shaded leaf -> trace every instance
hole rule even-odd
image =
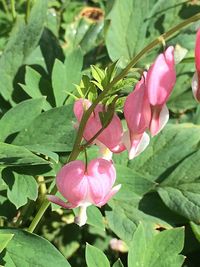
[[[50,242],[45,239],[34,234],[31,234],[27,232],[22,230],[8,229],[0,229],[0,234],[14,234],[14,236],[6,248],[6,252],[12,260],[13,266],[18,267],[48,267],[71,267],[65,258]],[[10,267],[12,265],[6,265]]]
[[[0,140],[4,142],[5,138],[14,133],[18,132],[22,130],[30,124],[34,118],[38,116],[41,113],[45,99],[43,98],[38,98],[40,99],[26,100],[24,101],[12,108],[7,112],[3,116],[0,121]]]

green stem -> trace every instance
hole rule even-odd
[[[168,31],[157,38],[148,45],[137,54],[130,62],[125,69],[121,71],[121,73],[116,76],[106,87],[89,108],[84,114],[80,123],[77,134],[73,149],[68,160],[68,162],[75,160],[78,156],[82,148],[81,146],[80,146],[84,130],[87,122],[90,116],[97,105],[98,103],[102,101],[108,92],[115,84],[126,76],[129,71],[142,57],[156,46],[164,41],[162,39],[166,40],[174,34],[183,28],[196,21],[200,19],[200,13],[199,13],[180,23]],[[39,222],[50,203],[46,200],[45,200],[39,210],[32,222],[28,230],[29,232],[33,232],[35,228]],[[57,190],[55,185],[51,192],[51,194],[55,194]]]
[[[9,10],[7,4],[5,0],[1,0],[3,7],[7,15],[9,14]]]
[[[15,2],[15,0],[11,0],[11,12],[13,20],[14,22],[16,18]]]
[[[42,204],[36,215],[32,221],[28,229],[28,231],[32,233],[33,232],[40,221],[44,213],[50,204],[50,202],[46,199],[45,199]],[[57,190],[56,186],[55,185],[51,191],[52,196],[53,195],[56,194]]]
[[[26,7],[26,12],[25,19],[26,23],[28,23],[28,19],[30,15],[31,4],[31,0],[27,0]]]

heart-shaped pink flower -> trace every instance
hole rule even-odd
[[[87,219],[86,208],[92,204],[100,207],[106,204],[113,195],[120,189],[121,185],[113,186],[115,182],[116,178],[116,172],[114,166],[111,162],[101,158],[99,158],[91,161],[86,168],[84,161],[76,160],[71,162],[67,164],[61,169],[57,175],[56,179],[56,183],[58,190],[65,199],[66,197],[67,202],[62,201],[61,199],[55,196],[49,195],[48,198],[50,201],[61,206],[65,208],[71,209],[72,208],[81,207],[80,213],[76,219],[76,223],[81,226],[85,224]]]

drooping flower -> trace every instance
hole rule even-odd
[[[197,32],[196,38],[195,51],[195,61],[196,71],[193,77],[192,82],[192,88],[193,94],[195,98],[199,103],[200,101],[200,28]]]
[[[148,146],[150,139],[147,133],[145,132],[149,125],[151,117],[151,111],[146,88],[145,83],[146,71],[143,76],[136,86],[134,91],[127,96],[124,106],[124,116],[126,120],[128,127],[128,131],[124,132],[123,141],[129,153],[129,159],[132,159],[138,155]]]
[[[146,79],[146,85],[148,92],[148,96],[149,102],[151,106],[151,110],[152,114],[149,128],[152,136],[154,136],[160,132],[163,128],[167,122],[169,118],[169,112],[166,103],[172,91],[176,81],[176,76],[174,56],[174,48],[171,46],[165,50],[165,52],[160,54],[150,68],[147,74]]]
[[[76,217],[75,222],[80,226],[84,225],[87,221],[87,217],[86,210],[88,206],[93,205],[100,207],[106,204],[113,195],[117,193],[121,186],[122,185],[113,186],[115,182],[116,178],[116,172],[114,167],[111,162],[101,158],[99,158],[91,161],[86,168],[84,161],[76,160],[71,162],[67,164],[61,169],[57,175],[56,179],[56,183],[58,190],[65,199],[66,197],[67,203],[55,196],[51,195],[47,196],[50,201],[63,207],[69,209],[80,207],[80,214]]]
[[[109,154],[107,150],[107,147],[111,152],[118,153],[122,151],[126,149],[122,143],[123,130],[121,122],[119,118],[115,113],[109,125],[101,132],[93,143],[96,143],[100,148],[100,150],[105,152]],[[99,113],[104,111],[105,109],[103,105],[102,104],[98,104],[88,120],[83,134],[83,136],[88,142],[102,127],[102,126],[100,118]],[[85,99],[80,99],[75,102],[74,107],[74,113],[78,121],[79,122],[80,122],[84,112],[84,110],[86,110],[90,107],[91,103],[89,100]]]

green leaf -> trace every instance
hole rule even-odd
[[[72,92],[75,88],[75,84],[79,84],[81,80],[81,71],[83,64],[83,55],[80,49],[76,49],[74,50],[68,54],[66,56],[65,62],[64,62],[66,70],[65,77],[66,75],[66,85],[65,90],[68,92]]]
[[[67,96],[65,90],[66,92],[66,68],[64,64],[60,61],[57,59],[56,59],[53,67],[52,76],[52,84],[55,98],[56,106],[62,106]],[[71,69],[73,69],[72,67]]]
[[[128,166],[133,169],[141,175],[146,178],[153,180],[164,179],[167,175],[167,171],[171,172],[174,166],[186,157],[197,150],[199,146],[200,136],[200,127],[196,125],[190,124],[182,124],[176,125],[168,124],[162,132],[154,138],[151,139],[150,145],[140,156],[135,158],[133,161],[129,161]]]
[[[23,18],[19,17],[15,26],[11,34],[10,33],[10,38],[2,55],[0,59],[0,75],[1,79],[0,90],[2,97],[7,100],[11,100],[11,97],[13,89],[13,80],[20,66],[24,64],[26,59],[30,54],[36,47],[42,33],[44,24],[46,18],[47,10],[47,6],[48,0],[42,0],[44,1],[37,0],[34,5],[31,11],[28,23],[26,24]]]
[[[13,238],[14,234],[0,234],[0,253],[5,249],[3,248],[7,248],[6,247],[12,238]]]
[[[109,267],[110,265],[108,260],[104,253],[99,249],[91,245],[87,244],[86,247],[86,262],[88,267]]]
[[[200,151],[196,152],[182,161],[172,173],[162,182],[157,189],[160,196],[164,202],[170,209],[194,222],[199,223],[200,211],[200,180],[199,167],[198,163],[200,160]]]
[[[168,266],[181,267],[185,258],[185,257],[179,254],[183,248],[184,242],[184,228],[179,228],[167,230],[161,232],[155,235],[151,238],[147,238],[147,234],[148,228],[147,229],[140,223],[135,233],[129,250],[128,259],[128,267],[139,267],[143,266],[154,267],[164,267]]]
[[[38,186],[36,181],[34,177],[28,175],[20,174],[6,170],[3,174],[3,178],[8,187],[7,192],[8,199],[15,205],[17,209],[22,206],[26,204],[28,201],[28,199],[34,200],[34,202],[37,198],[38,194]]]
[[[43,238],[34,234],[31,234],[27,232],[22,230],[8,229],[0,229],[0,234],[14,234],[14,236],[7,246],[6,252],[12,260],[13,266],[18,267],[48,267],[70,267],[70,265],[63,255],[53,246],[50,242]],[[10,267],[12,265],[6,265]]]
[[[25,81],[25,86],[24,84],[20,84],[20,85],[25,92],[31,97],[34,99],[39,98],[40,98],[45,95],[41,94],[40,87],[43,81],[41,75],[36,71],[32,68],[28,66],[26,66]],[[51,105],[47,101],[45,98],[44,103],[44,109],[47,110],[51,108]],[[47,94],[46,92],[46,96],[48,96]]]
[[[169,227],[169,224],[163,220],[159,213],[154,215],[151,211],[151,209],[155,209],[154,205],[151,206],[148,211],[142,209],[144,205],[142,202],[144,195],[148,192],[154,189],[156,184],[149,180],[144,178],[133,170],[122,165],[116,164],[117,176],[117,181],[122,185],[119,191],[113,198],[109,203],[110,208],[106,209],[106,217],[108,221],[109,226],[112,230],[119,238],[123,240],[128,244],[130,243],[132,239],[137,226],[140,221],[141,221],[148,225],[149,229],[149,233],[153,232],[158,224],[163,227]]]
[[[193,68],[193,64],[187,64],[178,64],[176,68],[177,70],[177,81],[174,89],[170,97],[170,99],[167,105],[172,112],[177,113],[182,113],[197,106],[197,103],[194,98],[191,91],[191,83],[193,72],[194,74]]]
[[[103,217],[99,209],[96,207],[92,205],[93,206],[88,207],[87,210],[87,215],[88,217],[87,224],[89,224],[98,228],[104,231],[105,231],[105,226],[103,222]]]
[[[109,28],[106,37],[106,45],[110,58],[115,61],[122,57],[122,65],[126,65],[135,54],[144,46],[148,20],[144,19],[148,17],[149,11],[149,0],[142,0],[144,1],[136,0],[135,1],[129,0],[124,1],[116,0],[113,7],[111,11],[107,17],[107,19],[111,20]]]
[[[49,164],[48,162],[30,152],[29,150],[24,147],[20,146],[12,145],[4,143],[0,143],[0,165],[7,166],[21,166],[32,165]]]
[[[72,105],[67,105],[69,106],[64,106],[52,109],[42,113],[36,118],[32,122],[26,129],[20,132],[16,138],[13,143],[17,145],[22,145],[26,146],[38,145],[43,147],[47,150],[52,151],[71,151],[73,144],[75,134],[75,130],[73,127],[73,119],[75,122],[74,113],[73,115]]]
[[[45,98],[39,98],[41,99],[36,99],[26,100],[20,103],[14,107],[4,114],[0,121],[0,130],[1,128],[0,135],[0,140],[3,141],[10,135],[14,133],[18,132],[28,126],[32,121],[32,120],[40,114],[42,110]]]
[[[67,44],[67,48],[66,51],[72,51],[76,49],[80,46],[82,52],[85,54],[97,46],[101,39],[99,37],[102,31],[104,25],[103,20],[96,23],[91,23],[84,19],[80,19],[75,22],[66,25],[65,40]]]
[[[190,222],[190,225],[193,232],[197,240],[200,242],[200,225],[193,222]]]
[[[120,259],[118,259],[113,265],[112,267],[124,267],[124,266]]]

